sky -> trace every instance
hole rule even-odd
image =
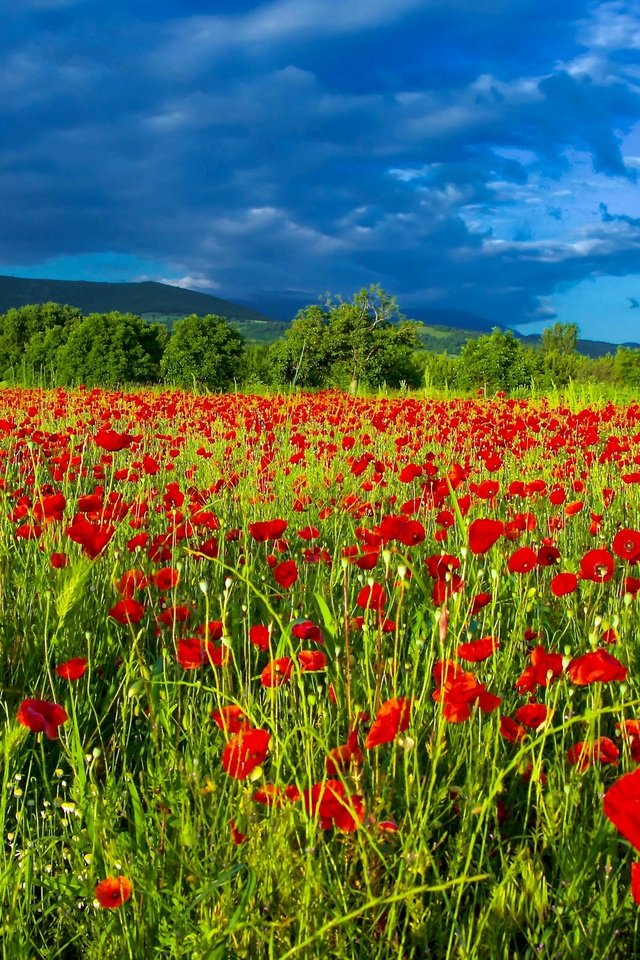
[[[315,303],[326,291],[346,297],[375,282],[395,296],[407,317],[428,307],[466,311],[532,333],[553,322],[577,322],[584,338],[640,342],[640,0],[542,2],[533,0],[116,0],[0,0],[0,275],[116,281],[156,279],[283,312],[288,301]]]

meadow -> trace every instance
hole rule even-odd
[[[638,636],[640,536],[640,404],[555,398],[354,397],[332,392],[283,396],[199,396],[173,391],[7,389],[0,391],[0,825],[0,938],[3,960],[145,960],[149,958],[304,960],[327,957],[360,960],[628,957],[640,955],[640,647]]]

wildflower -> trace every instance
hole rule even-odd
[[[95,896],[100,906],[106,909],[117,909],[130,899],[132,891],[132,885],[129,879],[123,876],[108,877],[97,884],[95,891]]]
[[[37,699],[26,699],[20,704],[17,714],[17,721],[27,727],[33,732],[44,732],[47,737],[52,740],[58,738],[58,727],[67,722],[68,716],[63,707],[53,702]]]

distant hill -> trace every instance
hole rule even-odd
[[[240,320],[268,321],[267,317],[258,311],[203,293],[152,281],[120,283],[34,279],[0,276],[0,312],[33,303],[54,302],[76,306],[85,313],[117,311],[135,313],[141,315],[153,313],[178,315],[214,313]]]

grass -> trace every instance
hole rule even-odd
[[[0,585],[1,771],[0,940],[5,960],[317,958],[360,960],[629,957],[640,951],[639,912],[628,891],[633,850],[602,814],[602,795],[634,762],[614,725],[640,715],[636,602],[622,584],[635,571],[619,558],[608,583],[582,581],[576,594],[555,598],[549,582],[558,569],[577,571],[585,550],[610,544],[619,527],[640,528],[637,485],[620,480],[634,468],[640,412],[622,406],[581,412],[581,397],[559,398],[555,408],[540,400],[357,398],[338,395],[207,398],[170,393],[122,394],[5,390],[0,394],[1,452]],[[253,798],[266,783],[306,790],[324,780],[327,753],[345,741],[357,717],[398,696],[412,698],[410,726],[389,743],[365,750],[366,719],[360,721],[364,760],[333,777],[365,802],[362,823],[351,832],[325,828],[300,800],[264,807]],[[500,721],[529,700],[513,688],[537,642],[569,659],[602,645],[602,632],[615,627],[619,641],[607,649],[630,669],[626,681],[576,686],[566,674],[535,692],[553,711],[549,723],[514,744],[500,735]],[[498,635],[501,649],[483,663],[463,665],[503,701],[493,713],[473,707],[468,721],[451,724],[434,698],[433,666],[465,641]],[[368,530],[442,480],[442,501],[419,507],[426,538],[410,548],[394,539],[381,546],[374,568],[364,571],[342,556]],[[227,739],[209,713],[231,704],[271,735],[268,756],[242,781],[226,774],[220,762]],[[270,689],[259,680],[268,660],[319,646],[294,637],[293,625],[308,618],[323,629],[327,671],[307,673],[294,666],[290,682]],[[102,504],[95,517],[114,524],[114,537],[95,558],[66,535],[80,498],[98,486]],[[180,640],[211,621],[221,621],[228,666],[184,670],[176,661]],[[475,517],[509,518],[527,512],[538,524],[512,542],[503,537],[482,556],[468,550],[467,527]],[[18,704],[30,696],[58,702],[70,717],[54,741],[17,723]],[[446,632],[424,560],[444,550],[459,559],[463,588],[448,598]],[[122,624],[110,617],[123,572],[136,568],[150,581],[135,593],[146,609],[139,623]],[[517,547],[536,544],[549,535],[562,553],[558,567],[510,574],[505,561]],[[594,763],[582,772],[567,762],[568,747],[606,735],[620,747],[618,766]],[[539,480],[566,487],[567,501],[585,500],[574,517],[542,493],[509,494],[511,482]],[[95,905],[96,883],[121,874],[132,882],[132,899],[113,911]],[[31,538],[16,533],[53,490],[65,496],[64,512]],[[101,423],[142,438],[109,455],[93,440]],[[249,533],[250,522],[285,518],[285,543],[257,543]],[[370,579],[386,588],[385,618],[355,602]],[[274,562],[295,558],[299,579],[285,590],[274,579]],[[54,667],[82,655],[89,669],[77,682],[60,679]],[[272,624],[270,651],[256,649],[248,632],[255,624]],[[168,565],[179,571],[179,583],[167,592],[154,586],[153,575]],[[490,477],[501,482],[497,497],[482,501],[472,485]],[[398,480],[398,468],[411,461],[428,470],[408,485]],[[452,495],[444,479],[456,462],[469,471]],[[202,557],[198,547],[211,537],[219,541],[216,559]],[[130,550],[127,542],[140,531],[150,534],[147,547]],[[186,625],[165,612],[182,604],[191,614]],[[490,591],[491,601],[472,616],[472,598]],[[314,545],[326,550],[329,562],[303,559]],[[68,566],[54,570],[49,558],[56,550],[67,554]],[[183,526],[197,509],[211,515],[191,530]],[[295,531],[317,525],[319,540],[305,542]],[[483,464],[492,451],[504,462],[491,474]],[[603,487],[616,491],[610,507],[603,506]],[[436,521],[441,510],[452,511],[451,526]],[[233,844],[230,820],[247,840]],[[591,512],[603,517],[592,534]]]

